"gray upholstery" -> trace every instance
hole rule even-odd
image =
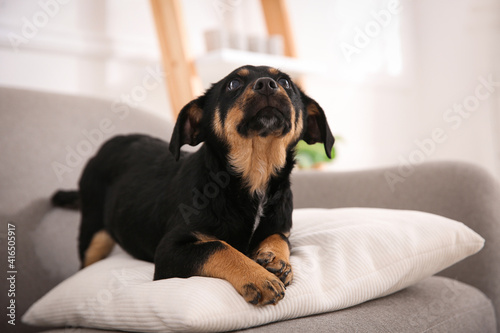
[[[491,332],[495,331],[494,321],[489,320],[494,314],[489,300],[475,289],[465,284],[444,277],[432,277],[391,296],[375,300],[331,314],[324,314],[303,318],[296,319],[281,323],[276,323],[243,331],[248,333],[261,332],[275,333],[280,332],[313,332],[317,333],[338,332],[364,332],[368,333],[391,332]]]
[[[338,173],[296,172],[293,177],[295,207],[335,207],[358,206],[421,210],[449,217],[465,223],[486,239],[486,246],[480,253],[442,272],[443,277],[433,277],[393,295],[341,311],[267,325],[247,331],[272,332],[315,331],[320,332],[495,332],[500,308],[500,288],[498,281],[500,271],[500,191],[498,183],[479,168],[466,164],[443,162],[417,166],[412,174],[396,186],[394,193],[384,178],[387,171],[398,172],[396,168]],[[77,213],[51,208],[48,201],[52,193],[58,188],[75,188],[87,154],[59,179],[53,169],[53,162],[64,163],[69,150],[85,147],[81,142],[87,140],[82,131],[92,132],[106,118],[114,128],[97,142],[120,133],[141,132],[168,139],[172,126],[163,119],[132,109],[123,117],[127,107],[115,105],[108,101],[3,88],[0,93],[0,220],[13,222],[17,229],[17,319],[16,332],[35,332],[48,328],[32,328],[21,324],[20,317],[31,304],[54,286],[77,270],[76,239],[79,218]],[[9,332],[12,328],[2,319],[0,331]],[[58,332],[95,332],[83,329],[58,330]],[[5,248],[1,248],[2,260],[6,263]],[[0,288],[7,290],[6,281],[2,280]],[[92,153],[99,144],[91,144]],[[2,296],[2,306],[6,306],[6,298]],[[0,230],[3,239],[6,230]]]

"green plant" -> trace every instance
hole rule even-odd
[[[306,169],[315,168],[324,163],[332,161],[326,156],[325,151],[324,145],[322,143],[318,143],[311,145],[307,144],[304,140],[300,140],[296,147],[296,159],[298,167],[302,169]],[[333,160],[335,157],[335,147],[332,147],[331,155]]]

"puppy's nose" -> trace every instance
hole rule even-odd
[[[277,92],[278,88],[277,82],[273,80],[274,79],[267,77],[263,77],[265,78],[259,78],[255,83],[253,87],[253,90],[261,94],[269,96]]]

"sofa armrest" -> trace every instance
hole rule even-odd
[[[477,254],[441,272],[440,275],[451,277],[477,287],[491,298],[496,308],[497,318],[500,318],[500,285],[498,281],[500,273],[500,186],[496,179],[480,168],[469,164],[454,162],[438,162],[419,165],[410,170],[399,171],[397,167],[351,172],[312,172],[300,171],[293,174],[292,182],[295,208],[318,207],[328,208],[349,207],[375,207],[393,209],[418,210],[440,215],[462,222],[481,235],[486,240],[485,247]]]

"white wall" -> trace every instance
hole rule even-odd
[[[301,57],[327,63],[331,67],[324,77],[308,79],[308,90],[328,112],[333,132],[344,139],[337,144],[339,155],[333,169],[361,168],[446,159],[465,161],[481,165],[496,175],[500,175],[499,114],[499,85],[492,88],[493,92],[470,111],[470,115],[458,124],[457,116],[446,112],[457,103],[474,102],[475,90],[480,83],[479,77],[486,79],[491,76],[495,82],[500,82],[500,2],[495,0],[439,0],[401,1],[400,11],[380,33],[371,39],[369,45],[347,59],[340,47],[344,41],[353,44],[357,28],[363,29],[375,19],[369,12],[388,9],[390,1],[353,1],[315,2],[305,7],[300,0],[291,0],[291,5],[295,32]],[[395,27],[399,24],[401,69],[392,71],[378,64],[377,57],[390,43]],[[441,129],[437,142],[430,142],[434,129]],[[397,63],[396,51],[388,57]]]
[[[500,7],[498,2],[485,0],[479,1],[423,1],[415,2],[415,25],[417,33],[418,66],[419,70],[418,81],[419,109],[426,110],[424,121],[419,123],[420,135],[425,137],[431,128],[440,127],[446,132],[447,140],[438,146],[435,153],[435,158],[446,159],[457,159],[481,164],[493,171],[499,172],[498,153],[499,127],[494,125],[494,119],[500,111],[498,101],[500,86],[500,78],[497,65],[500,60],[497,50],[500,34]],[[484,80],[489,81],[489,78],[498,83],[491,87],[482,84]],[[458,113],[449,109],[459,110],[461,107],[464,112]]]
[[[112,100],[129,100],[131,104],[138,105],[144,109],[170,117],[171,114],[163,81],[157,88],[149,90],[144,94],[143,79],[152,71],[162,71],[154,25],[148,1],[126,0],[44,0],[32,1],[4,0],[0,3],[0,85],[100,97]]]
[[[342,43],[353,43],[358,28],[363,29],[374,22],[373,11],[389,10],[390,0],[355,0],[315,1],[288,0],[299,57],[325,66],[325,74],[307,77],[305,90],[326,109],[333,133],[343,139],[337,142],[338,156],[332,169],[354,169],[442,159],[463,160],[481,165],[500,176],[499,113],[500,95],[497,86],[459,125],[447,110],[455,104],[473,100],[479,77],[488,78],[490,74],[495,81],[500,81],[500,17],[500,2],[496,0],[402,0],[400,9],[370,41],[348,60],[341,50]],[[56,0],[65,3],[53,8],[54,15],[44,25],[41,4],[58,3],[54,0],[19,1],[15,0],[0,0],[0,85],[4,85],[95,96],[116,100],[139,91],[144,77],[161,63],[148,0]],[[209,0],[182,0],[192,54],[199,56],[205,52],[203,31],[214,28],[232,29],[250,34],[265,34],[265,27],[259,1]],[[169,117],[171,112],[163,83],[132,102],[150,111]],[[38,32],[14,51],[9,38],[14,33],[22,36],[27,22],[40,25]],[[429,139],[436,128],[442,129],[444,139],[432,144]]]

